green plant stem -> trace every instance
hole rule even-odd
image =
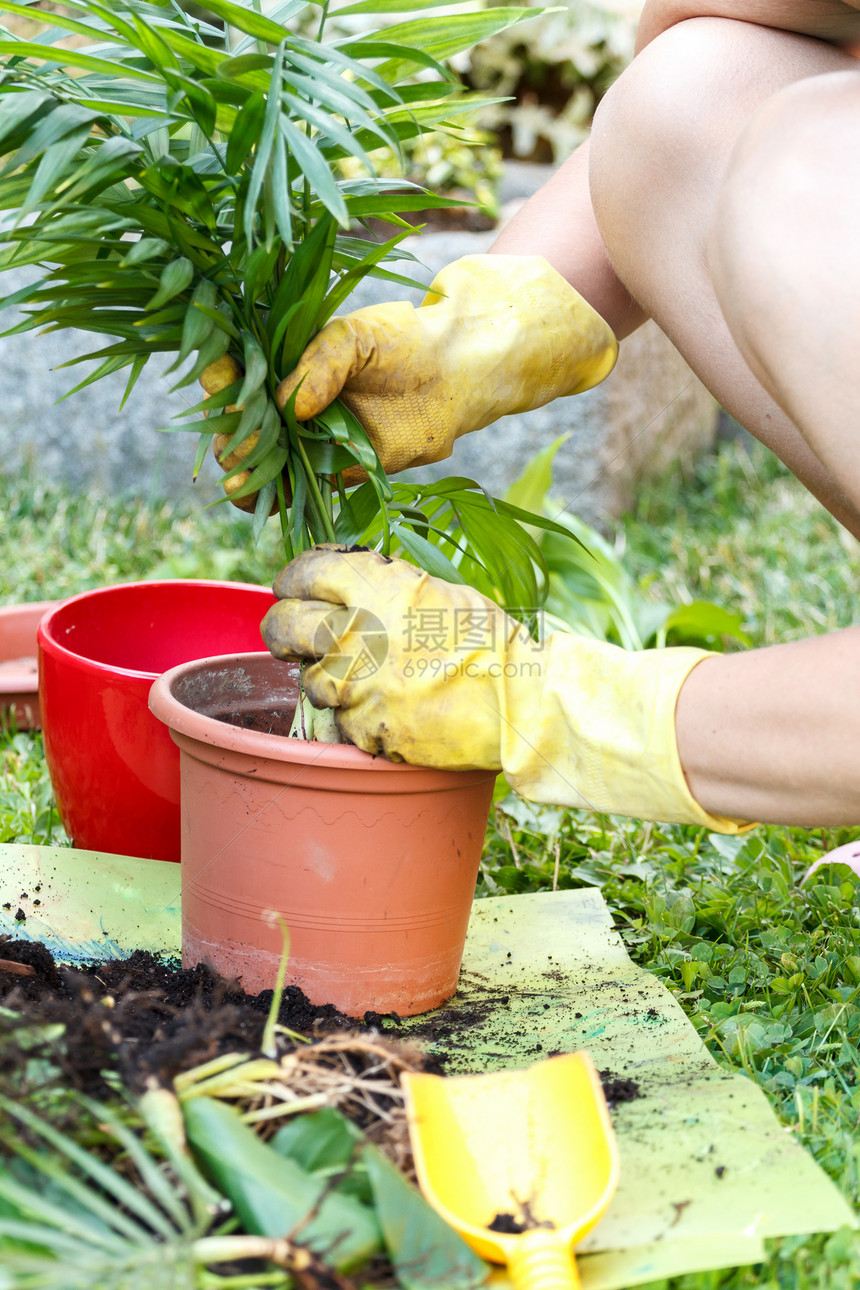
[[[279,963],[270,1007],[261,1041],[261,1050],[265,1056],[274,1059],[277,1055],[277,1036],[278,1020],[283,994],[290,949],[290,934],[288,925],[283,916],[273,912],[269,921],[277,923],[281,930],[282,938],[282,951]]]
[[[290,530],[289,516],[282,473],[276,477],[276,484],[278,507],[278,512],[285,557],[287,564],[293,559],[295,554]]]
[[[310,464],[305,447],[300,436],[297,436],[297,448],[307,477],[309,494],[318,513],[318,517],[325,535],[325,540],[333,543],[337,542],[331,516],[327,511],[321,494],[317,477]],[[312,534],[313,540],[319,540]]]

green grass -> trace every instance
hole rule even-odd
[[[599,885],[633,956],[666,982],[718,1060],[747,1074],[764,1088],[783,1124],[791,1127],[854,1204],[860,1200],[860,904],[856,885],[845,870],[822,870],[803,888],[799,883],[811,860],[860,832],[762,827],[744,839],[722,839],[695,828],[654,825],[542,808],[512,807],[513,815],[497,808],[488,836],[479,883],[479,895]],[[754,645],[845,626],[852,618],[860,571],[856,545],[769,455],[731,445],[703,464],[691,483],[665,482],[660,493],[641,497],[638,512],[617,526],[616,544],[647,595],[673,602],[706,598],[741,612]],[[248,520],[221,507],[203,514],[186,505],[103,504],[92,518],[92,505],[45,486],[17,488],[7,481],[0,489],[7,524],[0,538],[0,567],[14,571],[3,599],[45,599],[101,583],[153,576],[218,576],[268,582],[277,567],[275,543],[250,552]],[[852,1287],[860,1282],[860,1235],[845,1233],[771,1242],[769,1261],[754,1268],[680,1278],[666,1284],[676,1290],[757,1287],[809,1290]],[[0,841],[58,841],[38,736],[7,735],[0,756]]]

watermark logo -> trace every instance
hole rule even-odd
[[[337,679],[367,680],[381,668],[388,656],[389,640],[385,626],[375,614],[360,607],[338,607],[325,616],[318,625],[314,637],[314,654],[323,670]]]

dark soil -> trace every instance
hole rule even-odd
[[[236,982],[223,979],[202,964],[191,970],[139,950],[126,959],[98,962],[74,969],[57,964],[49,950],[39,942],[0,937],[0,1005],[18,1017],[0,1016],[0,1090],[19,1096],[24,1053],[33,1058],[33,1023],[63,1024],[64,1034],[50,1045],[51,1060],[59,1063],[65,1079],[84,1092],[99,1093],[105,1089],[105,1074],[116,1073],[133,1091],[141,1091],[152,1077],[165,1084],[181,1073],[228,1051],[258,1052],[272,999],[271,989],[249,997]],[[285,988],[278,1021],[286,1028],[312,1039],[336,1032],[378,1030],[383,1018],[368,1012],[363,1022],[343,1016],[332,1005],[314,1006],[296,986]]]
[[[608,1070],[604,1070],[599,1072],[602,1087],[607,1104],[610,1108],[622,1103],[630,1102],[644,1096],[639,1084],[631,1078],[618,1076]]]
[[[209,713],[213,718],[240,728],[281,736],[289,736],[295,711],[295,704],[290,709],[274,710],[268,707],[256,709],[236,710]]]

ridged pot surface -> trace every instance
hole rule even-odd
[[[205,960],[224,975],[237,977],[251,994],[273,986],[282,950],[281,929],[266,916],[270,910],[282,916],[291,931],[287,981],[300,987],[314,1004],[331,1003],[347,1015],[361,1016],[368,1010],[410,1015],[437,1007],[455,992],[495,778],[493,771],[449,772],[394,764],[350,746],[308,743],[257,727],[287,730],[296,704],[298,668],[263,653],[203,660],[170,670],[154,684],[149,701],[153,711],[169,728],[180,750],[183,960],[189,966]]]

